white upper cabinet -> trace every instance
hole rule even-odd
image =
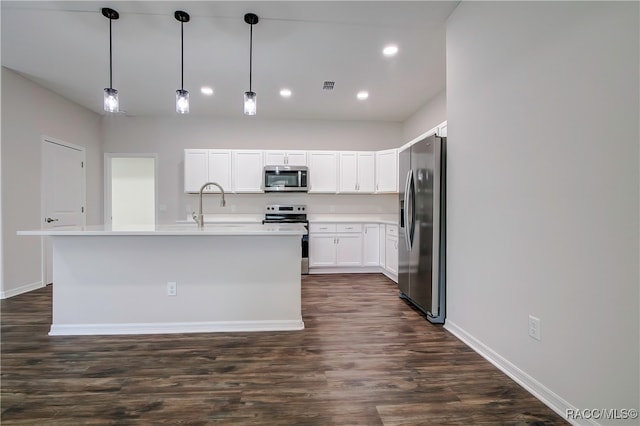
[[[336,152],[332,151],[310,151],[308,155],[309,181],[309,193],[337,193],[337,174],[338,156]]]
[[[374,152],[340,152],[339,156],[340,160],[339,187],[339,192],[344,193],[373,193],[375,188],[375,157]]]
[[[264,152],[264,166],[278,165],[299,166],[307,166],[307,151],[277,151],[269,150]]]
[[[232,184],[234,192],[255,193],[259,193],[263,192],[262,188],[263,160],[263,151],[257,150],[234,150],[232,153]]]
[[[208,182],[215,182],[222,186],[225,191],[231,192],[233,188],[232,187],[231,172],[232,168],[232,155],[230,150],[209,150],[208,155]],[[207,192],[220,192],[217,187],[211,185],[207,188]]]
[[[221,185],[225,191],[232,192],[231,175],[231,169],[232,163],[231,150],[199,149],[185,149],[184,154],[184,191],[190,193],[198,193],[202,185],[207,182],[215,182]],[[214,186],[209,186],[202,192],[219,192],[218,188]]]
[[[184,192],[198,192],[203,184],[208,181],[208,162],[209,158],[207,149],[184,149]]]
[[[447,137],[447,123],[446,121],[442,123],[437,127],[437,135],[441,137]]]
[[[376,152],[376,193],[394,193],[398,192],[398,155],[396,149],[390,149]]]
[[[375,152],[360,152],[358,155],[358,191],[364,193],[374,193],[375,187]]]

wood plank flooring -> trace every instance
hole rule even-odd
[[[428,323],[423,316],[398,297],[397,285],[380,274],[309,275],[303,277],[303,318],[306,330],[294,332],[218,333],[129,336],[47,336],[51,320],[51,286],[1,301],[1,421],[3,425],[159,424],[312,425],[565,424],[564,420],[441,327]]]

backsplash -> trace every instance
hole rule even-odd
[[[263,214],[265,206],[269,204],[305,204],[309,214],[395,214],[398,210],[398,194],[359,195],[333,194],[290,194],[225,194],[226,207],[219,207],[220,194],[205,194],[203,200],[203,211],[208,214]],[[198,210],[198,194],[184,194],[182,201],[183,207],[183,216],[190,217],[191,212]]]

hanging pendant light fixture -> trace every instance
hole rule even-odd
[[[174,15],[177,20],[181,23],[181,88],[176,91],[176,112],[183,114],[189,113],[189,92],[184,89],[184,40],[183,25],[185,22],[189,22],[190,18],[189,14],[183,11],[176,11]]]
[[[115,113],[119,112],[119,104],[118,91],[113,88],[112,79],[112,20],[120,18],[118,12],[110,8],[102,8],[102,15],[109,19],[109,52],[110,72],[109,70],[110,78],[109,87],[104,89],[104,111]]]
[[[249,91],[244,93],[244,115],[256,115],[256,93],[252,91],[252,33],[253,25],[257,24],[259,20],[258,16],[252,13],[248,13],[244,15],[244,21],[250,25],[250,63],[249,82],[250,84]]]

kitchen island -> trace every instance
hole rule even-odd
[[[47,236],[53,240],[53,319],[49,335],[149,334],[154,333],[299,330],[304,328],[301,313],[301,236],[306,232],[304,226],[296,224],[208,224],[201,230],[193,224],[179,224],[115,229],[103,226],[67,227],[17,232],[26,236]]]

